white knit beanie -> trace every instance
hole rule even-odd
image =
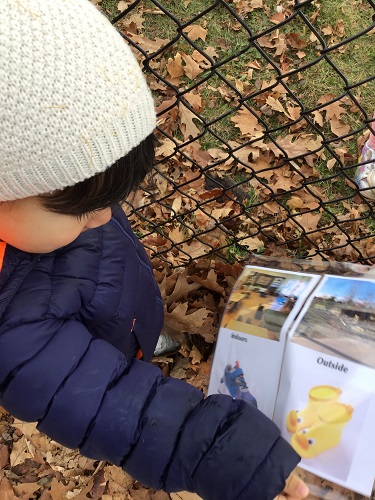
[[[152,97],[139,66],[129,47],[109,21],[87,0],[0,0],[0,201],[12,200],[54,191],[72,185],[103,171],[145,139],[155,128],[155,113]]]

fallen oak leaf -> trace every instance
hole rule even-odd
[[[299,34],[292,32],[293,33],[289,33],[286,35],[286,39],[287,45],[291,46],[292,48],[301,49],[305,48],[308,44],[308,42],[302,39],[301,38]]]
[[[254,251],[261,250],[259,249],[264,248],[264,242],[259,239],[259,238],[255,236],[251,236],[246,238],[239,240],[239,244],[248,248],[249,250]]]
[[[66,486],[61,482],[56,479],[56,477],[54,477],[52,481],[50,490],[50,494],[53,500],[66,500],[66,493],[72,490],[74,486],[74,482],[69,482]]]
[[[162,47],[168,44],[171,41],[168,39],[162,39],[156,36],[154,40],[152,40],[144,36],[144,34],[140,35],[135,35],[131,34],[130,38],[146,52],[149,53],[153,53],[157,51]]]
[[[331,170],[336,163],[336,159],[335,158],[331,158],[333,159],[328,160],[326,165],[329,170]]]
[[[117,5],[117,8],[119,12],[123,12],[128,6],[129,5],[128,2],[124,1],[125,0],[120,0]]]
[[[317,230],[317,226],[321,218],[322,214],[321,212],[320,212],[316,214],[312,212],[308,212],[297,216],[293,215],[293,222],[297,222],[296,226],[300,229],[302,228],[307,231],[313,231]],[[309,234],[309,238],[313,238],[313,235]]]
[[[202,27],[198,25],[190,25],[183,29],[184,33],[188,34],[189,38],[193,41],[195,41],[200,38],[204,41],[205,41],[208,31]]]
[[[269,20],[270,22],[274,24],[278,24],[284,21],[285,17],[286,17],[284,12],[278,12],[272,16]]]
[[[332,133],[339,137],[343,136],[349,133],[350,129],[350,125],[341,121],[338,118],[334,117],[330,120],[330,124]]]
[[[180,101],[179,106],[179,112],[181,124],[182,126],[181,131],[184,136],[185,140],[191,137],[195,137],[200,134],[200,131],[193,121],[194,119],[199,121],[199,118],[191,111]]]
[[[155,153],[156,157],[168,157],[174,154],[176,150],[176,145],[172,140],[167,137],[166,137],[161,140],[158,141],[160,145],[156,148]]]
[[[297,120],[300,116],[301,112],[301,108],[297,106],[293,107],[294,106],[287,105],[287,112],[285,113],[287,117],[291,119],[293,121]]]
[[[224,288],[217,283],[217,276],[214,270],[212,269],[211,269],[208,274],[206,279],[200,277],[196,275],[191,276],[190,279],[208,289],[221,294],[224,292]]]
[[[292,210],[293,210],[304,207],[304,203],[302,199],[298,196],[291,196],[291,198],[290,199],[286,201],[287,206]]]
[[[320,109],[320,111],[326,111],[326,120],[330,120],[333,118],[340,119],[341,115],[348,113],[340,104],[340,99],[334,101]],[[331,101],[337,97],[333,94],[329,93],[330,94],[324,94],[318,101],[319,104],[324,104]]]
[[[124,492],[129,491],[132,486],[134,481],[129,474],[128,474],[120,468],[112,465],[109,465],[104,468],[104,479],[108,484],[108,493],[113,494],[119,493],[120,494],[124,494]]]
[[[202,355],[195,345],[194,344],[189,354],[189,358],[191,359],[191,362],[193,365],[198,364],[200,363],[202,359]]]
[[[28,500],[32,498],[33,498],[33,494],[41,487],[37,482],[32,482],[34,483],[23,483],[16,485],[13,486],[13,489],[17,495],[18,498],[24,500]]]
[[[185,66],[183,66],[184,72],[186,76],[192,80],[193,80],[200,74],[204,71],[204,70],[200,68],[199,64],[190,56],[184,53],[180,53],[185,63]]]
[[[344,23],[342,19],[338,19],[340,20],[337,20],[334,27],[334,34],[340,38],[344,37],[345,33],[345,28]]]
[[[190,362],[188,358],[189,357],[182,357],[178,358],[170,374],[172,378],[176,378],[182,380],[186,379],[186,371],[190,366]]]
[[[182,63],[182,57],[180,53],[177,53],[174,57],[174,59],[170,58],[168,60],[166,67],[169,74],[172,78],[177,78],[181,77],[184,73],[184,69]]]
[[[206,394],[207,391],[211,369],[211,364],[202,361],[199,365],[191,365],[190,368],[187,372],[186,382],[187,382],[200,390]]]
[[[253,69],[259,70],[263,69],[262,68],[261,62],[257,60],[253,60],[253,61],[246,63],[245,67],[246,66]]]
[[[186,300],[189,294],[194,292],[200,288],[199,282],[189,283],[186,276],[179,274],[177,280],[173,289],[172,293],[166,294],[165,301],[168,306],[174,302],[177,302],[183,299]]]
[[[200,145],[199,141],[195,141],[180,149],[182,151],[187,153],[191,157],[204,169],[208,164],[212,162],[212,157],[207,151],[203,150],[202,146]]]
[[[300,137],[296,137],[288,135],[283,138],[277,138],[277,146],[272,143],[268,144],[268,148],[274,153],[276,157],[283,156],[283,152],[280,148],[284,150],[288,158],[294,158],[298,156],[302,156],[308,154],[310,150],[307,148],[308,141],[306,138]]]
[[[323,116],[320,112],[321,111],[313,111],[312,113],[313,117],[313,121],[319,125],[322,128],[324,123]]]
[[[1,500],[17,500],[18,498],[15,494],[10,482],[9,481],[6,477],[2,477],[0,480],[0,484]]]
[[[198,112],[202,111],[203,107],[202,106],[202,97],[197,93],[190,92],[186,94],[185,93],[184,98],[188,102],[194,110],[194,111]]]
[[[271,96],[268,96],[266,100],[266,103],[274,110],[285,114],[285,110],[279,100]]]
[[[13,423],[13,426],[18,429],[21,430],[22,434],[29,438],[34,435],[39,433],[39,432],[36,427],[37,426],[37,422],[24,422],[20,420],[16,419],[15,419]]]
[[[35,449],[31,443],[27,440],[25,436],[22,436],[19,440],[13,443],[12,451],[10,455],[10,465],[13,467],[24,462],[27,458],[34,458]]]
[[[232,122],[235,123],[235,127],[239,128],[243,136],[249,136],[253,137],[259,134],[263,130],[263,126],[258,122],[258,118],[253,114],[246,108],[240,108],[238,111],[231,119]]]
[[[287,48],[286,39],[285,35],[282,32],[277,39],[276,37],[275,46],[276,50],[275,54],[276,56],[280,56],[284,53]]]
[[[212,59],[214,59],[218,57],[218,53],[216,51],[214,47],[210,46],[209,46],[205,48],[205,54],[206,54]]]
[[[332,35],[333,31],[333,28],[332,27],[328,25],[329,26],[327,26],[323,28],[322,29],[323,34],[327,36]]]
[[[168,327],[172,328],[175,331],[190,333],[199,333],[204,321],[207,317],[210,312],[206,309],[201,309],[191,313],[187,315],[188,306],[188,302],[178,304],[171,312],[166,311],[165,316],[165,321]]]
[[[3,444],[0,444],[0,470],[4,468],[4,467],[8,465],[9,457],[9,451],[7,445]]]

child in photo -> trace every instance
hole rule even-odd
[[[152,166],[154,153],[153,132],[156,125],[154,103],[139,66],[120,34],[88,0],[1,0],[0,19],[0,252],[3,260],[0,278],[0,405],[17,418],[38,423],[38,429],[66,447],[79,448],[83,456],[115,463],[145,485],[168,491],[189,490],[208,500],[257,500],[279,498],[305,499],[308,489],[293,471],[300,458],[281,436],[278,428],[253,406],[225,395],[203,396],[202,392],[178,379],[164,378],[158,368],[149,363],[163,325],[163,305],[149,260],[119,205],[139,184]]]

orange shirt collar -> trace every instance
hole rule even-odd
[[[6,247],[6,243],[2,241],[0,241],[0,271],[1,271],[3,263],[3,260],[5,252]]]

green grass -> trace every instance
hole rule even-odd
[[[322,2],[319,14],[314,24],[329,47],[345,38],[349,38],[365,29],[372,24],[372,16],[374,12],[368,2],[356,1],[345,1],[331,0],[327,2]],[[364,35],[345,45],[346,50],[342,52],[338,50],[326,54],[328,58],[347,79],[350,85],[355,84],[374,74],[375,56],[374,41],[375,35]],[[304,80],[300,89],[300,95],[306,95],[306,89],[310,100],[316,102],[323,93],[331,92],[338,96],[343,90],[346,83],[326,61],[324,64],[319,63],[311,69],[304,73]],[[375,83],[372,82],[353,90],[354,94],[360,98],[363,105],[371,115],[375,107]],[[331,40],[331,35],[324,35],[323,29],[329,27],[335,29],[335,25],[342,20],[345,32],[343,38],[336,36],[335,40]],[[317,55],[319,51],[319,42],[315,43]]]
[[[217,62],[240,52],[249,42],[249,36],[246,30],[238,24],[227,8],[220,4],[194,23],[207,27],[208,33],[205,43],[199,39],[195,43],[203,50],[208,47],[214,47],[218,54]],[[352,1],[331,0],[321,3],[319,14],[313,23],[328,45],[340,41],[339,37],[330,42],[331,35],[324,35],[322,30],[328,27],[335,29],[336,22],[342,20],[345,32],[345,37],[349,37],[364,29],[371,24],[371,16],[374,12],[368,3],[360,0]],[[292,76],[288,83],[291,89],[303,102],[306,107],[314,107],[321,96],[326,93],[341,94],[346,83],[339,74],[325,59],[310,68],[301,71],[301,79]],[[338,51],[328,54],[329,59],[346,77],[350,84],[355,84],[372,75],[375,62],[374,35],[366,35],[346,44],[346,51],[342,53]],[[143,9],[144,25],[144,35],[152,39],[157,37],[170,39],[177,35],[177,24],[166,15],[153,13],[157,10],[153,2],[146,0],[138,5],[138,10]],[[194,0],[185,7],[182,0],[163,0],[162,5],[181,23],[185,23],[213,4],[207,0]],[[251,48],[245,53],[220,67],[220,72],[241,80],[246,80],[246,63],[254,59],[263,60],[261,55],[255,48]],[[274,26],[270,21],[264,9],[257,9],[242,18],[253,33],[258,33],[267,28]],[[352,90],[370,115],[375,108],[375,82],[370,82]],[[312,42],[304,50],[307,56],[301,60],[296,57],[296,50],[287,49],[287,55],[291,61],[290,69],[315,60],[319,57],[319,42]],[[309,41],[310,30],[299,16],[278,30],[280,34],[297,33],[302,40]],[[253,85],[262,80],[266,80],[277,74],[273,69],[263,67],[261,72],[254,71],[253,79],[247,82]],[[195,49],[182,38],[164,56],[169,57],[179,51],[190,53]],[[102,0],[100,6],[110,17],[118,14],[118,0]],[[272,16],[279,2],[273,0],[267,2],[267,7]],[[316,7],[307,5],[300,11],[308,17],[313,13]],[[279,59],[274,57],[274,50],[265,49],[276,63]],[[208,101],[213,96],[206,91],[205,97]],[[229,0],[229,6],[236,7]],[[261,65],[266,66],[264,59]]]
[[[298,33],[299,39],[307,43],[304,48],[287,47],[283,59],[275,55],[275,48],[262,48],[279,69],[272,68],[254,45],[249,45],[249,33],[236,20],[225,6],[221,4],[194,22],[207,29],[207,37],[205,41],[199,39],[194,43],[203,51],[213,47],[218,55],[214,59],[221,75],[237,88],[243,85],[242,98],[263,118],[268,130],[285,125],[285,129],[272,134],[275,139],[297,132],[289,130],[288,121],[280,111],[263,112],[267,96],[274,96],[273,91],[263,92],[260,96],[252,97],[262,86],[280,73],[298,69],[298,74],[290,76],[284,80],[291,93],[279,97],[283,106],[296,105],[292,94],[301,102],[305,110],[317,107],[320,98],[326,94],[340,95],[344,93],[346,85],[353,86],[351,93],[360,103],[369,117],[375,109],[375,80],[364,84],[357,84],[374,74],[375,60],[374,35],[365,35],[345,44],[345,50],[337,50],[330,52],[320,60],[322,47],[319,40],[311,40],[311,31],[300,15],[277,30],[269,18],[281,7],[293,10],[292,2],[284,0],[268,0],[263,2],[264,7],[244,15],[243,20],[254,35],[273,27],[273,37]],[[300,11],[308,20],[318,12],[311,22],[329,47],[364,30],[371,24],[374,11],[366,0],[328,0],[304,5]],[[224,149],[223,141],[243,142],[238,129],[231,120],[240,102],[239,96],[216,74],[212,74],[207,82],[197,88],[202,100],[203,108],[200,114],[205,122],[213,122],[220,116],[227,115],[211,125],[199,142],[203,149],[218,148]],[[332,202],[327,203],[319,224],[321,228],[327,227],[337,218],[344,219],[348,213],[347,205],[355,193],[348,184],[338,165],[329,170],[326,163],[331,157],[329,151],[325,150],[325,159],[319,159],[314,166],[314,173],[319,175],[319,180],[312,184]],[[174,39],[178,33],[178,24],[166,15],[157,12],[155,4],[149,0],[143,0],[131,13],[142,13],[144,21],[137,33],[151,39]],[[185,8],[183,0],[161,0],[161,4],[181,23],[187,23],[214,3],[212,0],[192,0]],[[330,125],[323,112],[324,123],[321,131],[326,139],[332,139],[331,148],[347,149],[346,166],[354,163],[358,155],[357,142],[362,132],[358,133],[348,140],[341,140],[332,134]],[[178,52],[192,54],[194,47],[181,36],[176,42],[151,64],[168,81],[166,62]],[[349,99],[341,104],[347,112],[339,118],[350,125],[350,131],[356,131],[362,127],[364,116]],[[249,209],[259,202],[258,195],[245,178],[241,187],[248,192],[248,199],[241,203]],[[109,17],[117,15],[118,0],[103,0],[100,5]],[[243,249],[234,242],[228,249],[227,259],[241,260]],[[305,243],[301,240],[290,245],[289,251],[295,251],[302,257],[306,252]],[[187,90],[196,83],[184,76],[181,80],[180,90]],[[375,232],[375,222],[370,213],[366,225],[370,234]],[[258,59],[262,69],[249,71],[248,63]],[[242,175],[234,166],[231,174],[237,183]],[[164,92],[155,91],[156,103],[167,97]],[[307,125],[299,132],[316,135],[314,129]],[[173,133],[178,139],[183,140],[179,127],[174,127]],[[345,203],[333,201],[346,195],[350,198]],[[343,38],[337,35],[340,24],[344,30]],[[198,76],[197,81],[209,74],[209,69]],[[235,10],[237,4],[229,0],[228,5]],[[323,34],[331,26],[333,34]],[[339,174],[332,180],[327,179],[334,173]],[[203,130],[202,125],[195,121],[199,130]],[[305,53],[305,57],[299,58],[301,50]],[[349,177],[355,172],[347,171]],[[238,54],[246,48],[246,53]],[[289,198],[287,193],[284,202]]]
[[[99,4],[100,7],[106,14],[110,19],[114,17],[118,14],[119,14],[119,9],[118,11],[117,6],[119,2],[118,0],[102,0]]]

